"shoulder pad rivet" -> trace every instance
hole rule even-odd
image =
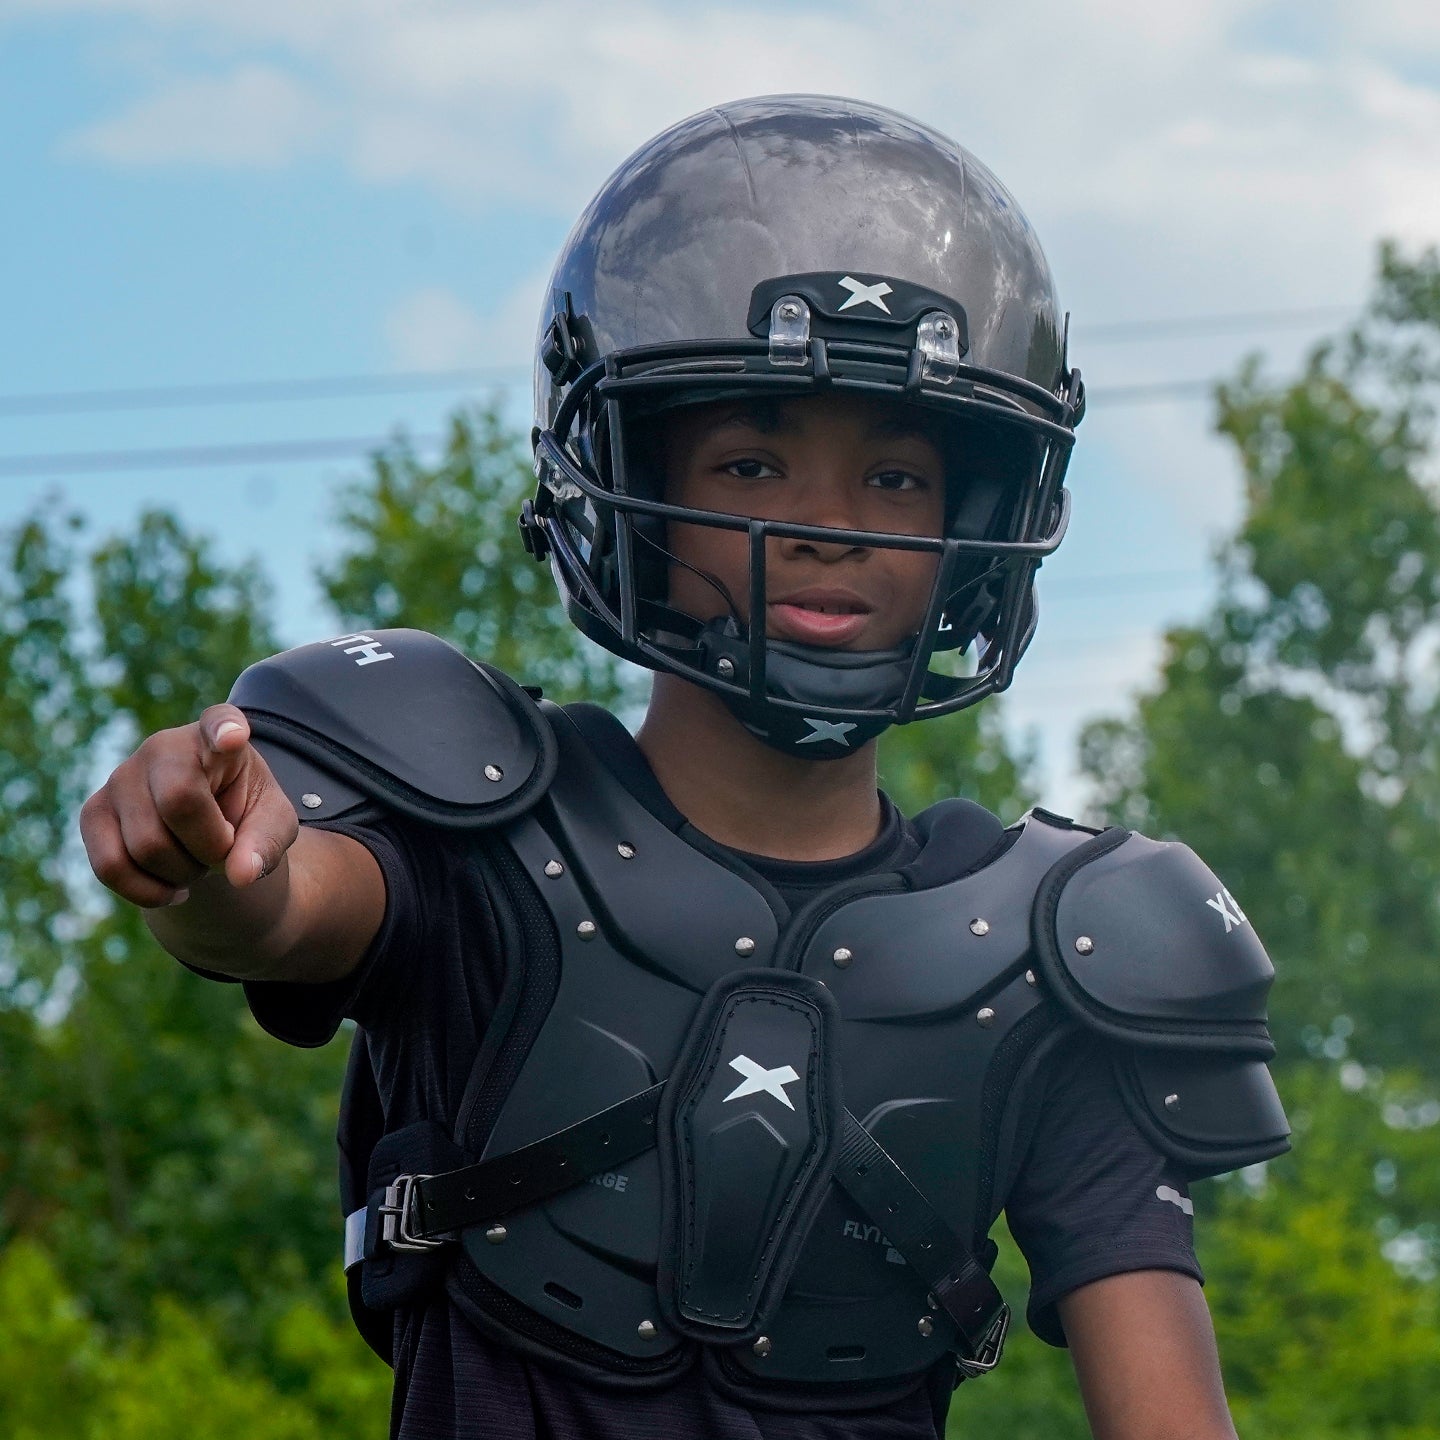
[[[985,1007],[977,1011],[976,1020],[983,1027],[988,1027],[993,1024],[995,1017],[995,1012],[993,1008]]]
[[[501,1224],[496,1224],[487,1228],[485,1232],[486,1239],[492,1244],[502,1243],[507,1237],[508,1232],[505,1226]]]
[[[1038,986],[1038,980],[1034,970],[1027,969],[1025,973],[1025,979],[1028,985],[1034,986]]]
[[[597,932],[597,928],[594,922],[588,919],[580,922],[577,927],[577,934],[583,940],[590,940],[594,938]]]
[[[1173,1111],[1178,1109],[1180,1104],[1180,1099],[1178,1094],[1173,1093],[1166,1096],[1164,1100],[1164,1104],[1167,1110]]]
[[[972,933],[977,936],[984,936],[989,933],[990,927],[989,922],[983,918],[976,917],[969,924],[969,928]]]
[[[654,1322],[648,1319],[640,1322],[637,1328],[637,1333],[640,1339],[647,1341],[655,1340],[658,1336],[658,1329]]]
[[[503,772],[499,767],[492,764],[487,764],[484,768],[484,774],[487,779],[492,782],[500,782],[503,778]]]
[[[755,1340],[752,1349],[754,1354],[761,1358],[767,1357],[772,1351],[772,1342],[769,1337],[762,1335]]]
[[[733,663],[730,659],[721,657],[717,662],[716,669],[720,677],[728,679],[733,677],[735,673],[735,667]]]
[[[634,858],[636,854],[636,850],[634,846],[628,843],[621,843],[617,845],[617,852],[620,858],[628,860]]]
[[[564,873],[564,866],[558,859],[552,859],[545,864],[544,871],[545,875],[552,878],[557,877]]]
[[[302,805],[308,809],[312,809],[319,808],[323,803],[322,797],[312,792],[308,792],[302,795],[301,800]]]
[[[853,961],[853,952],[848,947],[839,947],[833,952],[832,959],[834,964],[840,968],[847,968]]]
[[[1091,937],[1082,935],[1075,940],[1075,948],[1077,952],[1083,955],[1088,955],[1092,953],[1094,949],[1094,942]]]
[[[756,943],[751,937],[743,936],[737,939],[734,946],[736,953],[742,956],[747,956],[753,953],[756,947]]]
[[[933,1322],[929,1316],[922,1316],[918,1322],[917,1328],[921,1336],[927,1338],[931,1336],[934,1330],[934,1326]]]

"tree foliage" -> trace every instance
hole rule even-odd
[[[1171,631],[1159,680],[1131,718],[1098,723],[1084,737],[1081,756],[1102,812],[1139,829],[1182,836],[1227,880],[1277,958],[1274,1027],[1284,1055],[1353,1052],[1369,1063],[1420,1065],[1440,1079],[1440,1006],[1436,1005],[1434,957],[1440,949],[1440,694],[1436,683],[1440,628],[1440,516],[1434,488],[1433,404],[1440,377],[1440,319],[1434,251],[1411,263],[1387,249],[1372,312],[1352,335],[1318,347],[1294,384],[1269,385],[1253,362],[1220,393],[1219,429],[1233,442],[1246,482],[1246,513],[1238,532],[1220,551],[1221,599],[1199,624]]]
[[[1437,1126],[1437,696],[1440,554],[1433,490],[1434,402],[1440,374],[1440,261],[1385,252],[1372,313],[1356,332],[1318,350],[1294,384],[1273,385],[1252,365],[1222,392],[1219,419],[1246,476],[1246,518],[1220,555],[1221,599],[1198,623],[1172,631],[1160,675],[1133,713],[1091,727],[1081,754],[1100,810],[1141,829],[1186,838],[1234,888],[1280,963],[1274,1010],[1297,1151],[1266,1168],[1198,1189],[1198,1231],[1234,1408],[1247,1436],[1440,1438]],[[381,1432],[390,1377],[350,1330],[337,1280],[333,1137],[342,1048],[294,1051],[260,1034],[235,988],[193,977],[158,951],[139,918],[88,881],[73,841],[74,811],[104,769],[144,732],[191,719],[274,643],[267,578],[255,564],[221,564],[210,542],[155,512],[127,533],[97,540],[52,500],[0,537],[0,1058],[0,1433],[19,1437],[216,1435],[278,1440]],[[409,624],[434,631],[565,699],[583,693],[631,707],[641,693],[623,667],[585,647],[557,611],[546,576],[514,544],[513,510],[531,484],[522,441],[486,409],[457,415],[441,463],[425,466],[398,440],[341,499],[341,551],[320,576],[338,626]],[[1032,756],[1007,743],[992,704],[949,721],[896,730],[882,746],[882,779],[907,810],[962,792],[1011,818],[1030,801]],[[950,1433],[1087,1434],[1065,1355],[1018,1331],[1001,1371],[957,1396]],[[1006,1245],[996,1273],[1018,1311],[1024,1307],[1024,1262]]]

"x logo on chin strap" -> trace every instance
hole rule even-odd
[[[847,737],[848,733],[858,727],[855,722],[831,722],[810,717],[803,717],[806,723],[812,727],[812,732],[795,742],[799,745],[832,740],[848,748],[850,743]]]
[[[871,303],[887,315],[892,313],[882,297],[893,292],[893,287],[882,280],[870,286],[848,275],[840,278],[839,285],[852,293],[839,307],[837,314],[862,303]]]
[[[759,1065],[743,1053],[729,1061],[730,1066],[746,1078],[726,1097],[723,1103],[763,1091],[771,1095],[793,1111],[795,1107],[783,1088],[786,1084],[794,1082],[800,1078],[795,1069],[788,1065],[767,1069]]]

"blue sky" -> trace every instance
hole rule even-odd
[[[284,638],[300,642],[324,630],[310,568],[335,540],[327,521],[336,485],[359,467],[343,461],[56,476],[3,474],[4,457],[434,431],[465,390],[284,403],[30,415],[5,412],[6,398],[58,392],[475,366],[506,378],[520,419],[533,319],[550,261],[584,200],[629,150],[663,125],[716,100],[783,89],[849,93],[904,109],[956,136],[1007,181],[1040,231],[1074,318],[1074,354],[1098,393],[1072,469],[1076,522],[1046,577],[1043,629],[1005,704],[1016,727],[1039,726],[1053,802],[1074,803],[1073,734],[1085,716],[1116,708],[1152,672],[1161,628],[1204,605],[1207,553],[1239,513],[1235,464],[1208,432],[1204,401],[1106,405],[1105,387],[1222,374],[1256,348],[1282,373],[1329,324],[1116,343],[1102,329],[1119,322],[1355,304],[1363,295],[1378,237],[1433,244],[1440,226],[1440,21],[1424,3],[1157,6],[1136,0],[976,6],[537,3],[525,8],[452,0],[248,0],[0,0],[0,168],[5,346],[0,347],[0,526],[57,486],[102,529],[127,523],[146,504],[173,505],[235,555],[263,549],[280,586]]]

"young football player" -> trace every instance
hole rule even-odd
[[[627,160],[583,212],[556,265],[536,347],[536,492],[519,521],[527,550],[551,566],[570,619],[597,643],[656,672],[638,735],[596,706],[540,703],[514,680],[418,631],[369,631],[305,646],[256,665],[193,725],[151,736],[86,805],[82,828],[96,874],[145,913],[161,944],[196,971],[242,981],[256,1018],[283,1041],[316,1046],[358,1021],[340,1123],[348,1263],[356,1321],[397,1374],[391,1434],[403,1437],[709,1437],[714,1440],[937,1437],[956,1387],[998,1361],[1009,1315],[988,1274],[1002,1210],[1032,1270],[1028,1323],[1070,1353],[1098,1437],[1233,1436],[1193,1246],[1188,1181],[1281,1153],[1287,1129],[1266,1068],[1269,961],[1228,890],[1187,848],[1036,811],[1009,825],[962,799],[906,819],[876,786],[875,738],[889,726],[935,720],[1007,687],[1035,628],[1034,574],[1066,529],[1065,465],[1084,403],[1047,262],[1016,201],[973,156],[920,123],[861,102],[789,95],[727,104],[674,125]]]

